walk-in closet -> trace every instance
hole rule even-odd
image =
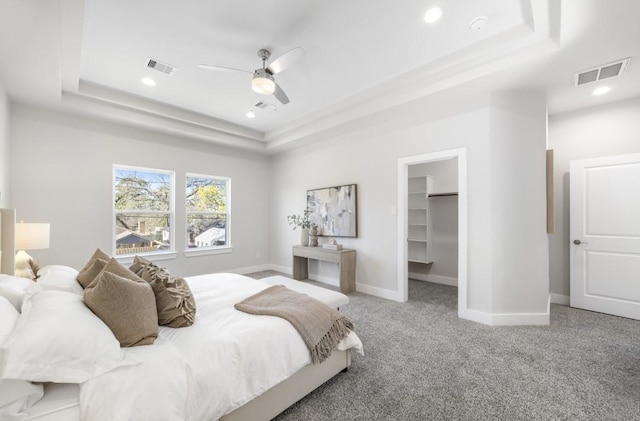
[[[457,158],[437,161],[408,166],[407,195],[407,238],[408,278],[417,280],[457,286],[458,276],[458,177]]]

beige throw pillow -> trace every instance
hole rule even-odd
[[[158,318],[158,324],[174,328],[186,327],[194,324],[196,309],[196,303],[189,286],[183,278],[173,276],[164,268],[159,267],[146,259],[136,256],[133,263],[130,268],[134,272],[140,277],[151,285],[155,295]]]
[[[95,262],[95,261],[99,259],[105,261],[105,262],[110,260],[112,258],[100,249],[98,247],[83,268],[79,272],[77,278],[78,282],[85,288],[88,285],[87,280],[88,277],[85,272],[91,269]],[[89,284],[97,274],[97,273],[89,280]],[[80,280],[83,279],[83,281]]]
[[[85,288],[99,275],[107,264],[108,261],[98,258],[93,260],[90,266],[82,271],[78,273],[76,280]]]
[[[84,291],[84,302],[110,329],[123,347],[128,347],[152,344],[158,334],[158,322],[155,297],[151,286],[145,282],[137,282],[107,271],[103,271],[96,280],[89,285]]]

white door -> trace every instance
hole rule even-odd
[[[570,162],[570,306],[640,320],[640,153],[576,161]]]

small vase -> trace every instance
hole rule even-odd
[[[318,232],[317,228],[312,228],[309,232],[309,246],[316,247],[318,246]]]
[[[305,228],[302,228],[301,231],[301,245],[304,246],[308,246],[309,244],[309,229]]]

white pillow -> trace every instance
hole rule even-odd
[[[0,296],[0,345],[4,344],[7,339],[13,330],[18,319],[20,314],[16,308],[4,297]]]
[[[32,406],[43,397],[44,392],[42,384],[35,384],[22,380],[1,380],[0,387],[0,420],[23,420],[25,415],[20,413]]]
[[[36,284],[33,281],[27,278],[17,277],[8,275],[0,274],[0,296],[3,296],[10,301],[19,312],[21,308],[26,289]]]
[[[71,292],[82,295],[84,290],[77,280],[78,271],[70,267],[61,265],[50,265],[42,268],[38,271],[38,277],[35,282],[44,289],[53,289]]]
[[[42,290],[29,293],[25,296],[22,313],[13,331],[4,345],[0,345],[0,378],[19,379],[37,382],[80,383],[121,366],[136,364],[140,362],[127,356],[121,349],[118,341],[108,327],[86,307],[80,295],[56,290]]]

